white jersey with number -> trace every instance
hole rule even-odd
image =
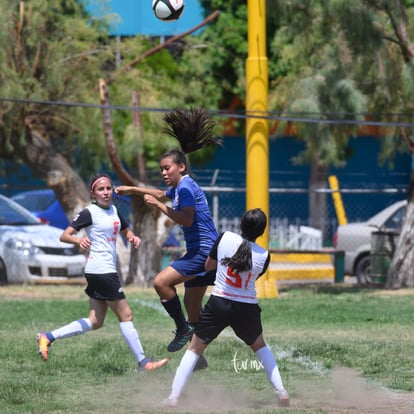
[[[87,263],[85,269],[85,273],[97,274],[116,273],[116,242],[119,232],[127,225],[120,217],[115,206],[111,204],[108,209],[103,208],[95,204],[90,204],[83,210],[79,214],[73,221],[71,225],[78,231],[84,228],[91,243]]]
[[[269,253],[266,249],[253,242],[249,242],[252,252],[252,270],[239,273],[234,272],[230,267],[221,264],[221,260],[225,258],[229,258],[233,256],[244,239],[238,234],[226,231],[223,234],[217,246],[217,269],[215,285],[211,294],[217,296],[240,302],[251,303],[257,303],[255,282],[259,275],[263,274]]]

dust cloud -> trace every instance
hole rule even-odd
[[[414,414],[414,393],[398,393],[368,382],[357,375],[357,373],[351,369],[341,367],[333,369],[330,374],[328,381],[324,381],[320,383],[308,384],[301,384],[296,387],[297,398],[292,398],[291,405],[297,408],[317,408],[325,410],[329,413],[354,414]]]
[[[329,375],[318,381],[296,383],[293,390],[288,390],[291,395],[291,409],[310,414],[318,413],[339,414],[414,414],[414,393],[395,392],[362,379],[354,370],[340,367],[330,371]],[[276,399],[269,385],[269,393],[260,399],[255,397],[252,390],[234,391],[217,378],[217,382],[203,381],[203,376],[194,375],[190,380],[180,401],[176,408],[169,408],[161,406],[161,401],[167,398],[170,384],[160,379],[156,382],[155,378],[146,377],[135,390],[132,394],[123,396],[128,400],[127,404],[142,408],[135,412],[161,413],[220,413],[251,412],[251,410],[278,411]]]

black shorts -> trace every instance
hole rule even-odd
[[[216,270],[212,270],[214,271],[205,272],[204,276],[198,276],[190,280],[184,282],[184,286],[187,288],[197,287],[201,287],[205,286],[214,285],[215,280],[216,276]]]
[[[195,334],[207,344],[214,340],[227,326],[231,327],[238,338],[245,342],[249,346],[253,344],[262,332],[261,315],[261,309],[258,304],[254,304],[239,302],[211,295],[208,301],[200,314],[198,322],[195,329]]]
[[[113,301],[125,299],[125,295],[124,293],[117,273],[98,274],[94,274],[84,273],[88,283],[85,292],[88,296],[96,300]]]

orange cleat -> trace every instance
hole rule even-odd
[[[44,361],[48,361],[48,355],[49,349],[51,345],[51,341],[48,338],[45,333],[40,333],[37,335],[38,351]]]
[[[159,361],[148,361],[142,369],[144,371],[151,371],[162,367],[168,363],[168,359],[166,358],[163,359]]]

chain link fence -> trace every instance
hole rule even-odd
[[[322,242],[324,246],[331,246],[338,223],[330,189],[327,182],[325,187],[311,190],[320,193],[326,197],[325,209],[318,214],[317,225],[310,223],[309,199],[311,192],[308,187],[308,182],[304,179],[303,174],[297,174],[287,171],[271,171],[269,183],[269,234],[270,248],[287,248],[301,226],[315,227],[322,230],[323,238]],[[406,199],[409,182],[409,174],[401,174],[393,178],[393,185],[383,177],[373,177],[368,174],[344,174],[338,177],[340,185],[340,192],[348,222],[365,221],[382,209],[398,201]],[[219,232],[227,230],[238,231],[239,221],[246,208],[245,170],[223,170],[193,169],[192,173],[206,194],[210,209]],[[2,193],[8,196],[21,191],[36,189],[20,183],[18,187],[9,186],[2,188]],[[162,189],[165,185],[158,172],[149,174],[149,184]],[[118,207],[127,218],[130,213],[130,205],[126,196],[125,200],[117,200]],[[178,226],[174,226],[172,233],[181,245],[183,236]],[[342,186],[342,182],[347,184]]]
[[[270,175],[269,196],[269,243],[271,248],[295,248],[294,242],[296,237],[303,227],[316,227],[321,230],[322,236],[321,242],[323,246],[332,246],[335,233],[338,225],[338,221],[332,197],[332,192],[326,182],[326,187],[312,189],[325,197],[324,210],[319,212],[315,226],[315,219],[311,226],[309,202],[311,191],[308,187],[308,182],[303,179],[303,175],[296,174],[285,171],[272,171]],[[340,190],[346,216],[348,222],[358,222],[365,221],[386,207],[398,201],[406,199],[409,182],[409,174],[394,174],[393,179],[365,174],[344,174],[338,179],[341,187],[341,181],[346,183]],[[245,171],[221,170],[193,170],[194,177],[201,186],[206,195],[213,218],[219,232],[227,230],[238,232],[240,219],[246,208]],[[179,227],[175,226],[172,231],[179,243],[183,244],[182,235]],[[153,186],[163,186],[163,182],[155,180]]]
[[[269,236],[270,246],[276,248],[286,248],[293,235],[302,226],[311,226],[309,202],[311,191],[316,192],[325,197],[324,210],[317,214],[317,226],[313,221],[313,226],[323,231],[323,246],[331,246],[338,222],[332,196],[332,192],[326,182],[326,187],[309,190],[308,183],[301,176],[285,172],[272,171],[270,175],[269,196]],[[339,178],[340,186],[340,192],[346,216],[348,222],[358,222],[365,221],[381,210],[398,201],[406,199],[409,182],[409,174],[394,174],[392,185],[389,178],[374,176],[367,174],[344,174]],[[245,171],[211,171],[195,170],[195,177],[202,187],[207,197],[213,217],[219,232],[226,230],[238,230],[239,221],[246,207]],[[345,182],[346,186],[341,187],[341,181]]]
[[[292,229],[310,225],[308,200],[310,191],[306,190],[292,192],[282,189],[275,189],[269,188],[269,214],[270,218],[269,229],[269,240],[272,247],[286,248],[291,237]],[[227,230],[238,230],[239,219],[245,211],[246,199],[245,189],[232,188],[202,187],[206,194],[216,224],[219,232]],[[365,221],[382,209],[407,197],[404,191],[388,191],[380,192],[372,190],[361,193],[356,189],[354,193],[351,189],[341,193],[348,223],[353,222]],[[333,238],[338,222],[330,193],[324,190],[327,198],[326,211],[321,211],[318,229],[325,229],[323,245],[332,245]]]

